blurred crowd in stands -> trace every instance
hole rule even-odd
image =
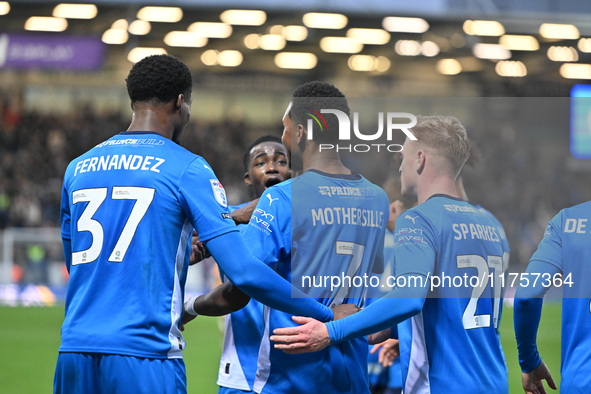
[[[571,170],[567,167],[568,140],[557,142],[556,138],[530,140],[510,128],[502,130],[490,129],[472,136],[480,148],[481,162],[464,172],[466,189],[471,201],[481,204],[495,214],[505,227],[511,246],[511,265],[513,270],[522,270],[543,234],[546,222],[561,209],[591,198],[591,183],[583,181],[585,176]],[[86,106],[66,116],[17,111],[5,101],[0,107],[0,230],[9,227],[59,227],[59,212],[62,178],[68,162],[98,143],[127,128],[130,116],[117,113],[99,115]],[[243,182],[244,171],[242,161],[244,151],[253,139],[263,134],[282,134],[280,122],[266,130],[252,128],[242,121],[225,121],[217,123],[206,123],[194,118],[185,131],[181,145],[205,158],[209,162],[227,190],[230,203],[237,204],[251,198]],[[379,175],[371,176],[372,167],[363,169],[367,178],[385,186],[391,198],[398,198],[399,184],[397,158],[389,157],[387,164],[364,160],[381,168]],[[555,154],[541,154],[547,150]],[[553,152],[548,146],[556,148]]]
[[[59,211],[62,177],[69,162],[95,145],[126,129],[130,121],[129,116],[117,113],[99,114],[95,113],[87,106],[69,115],[53,115],[31,112],[17,112],[4,103],[0,109],[0,228],[17,227],[59,226]],[[243,168],[242,159],[245,147],[250,143],[248,129],[243,123],[226,122],[211,124],[205,124],[195,121],[188,125],[183,136],[182,145],[188,149],[203,156],[211,163],[220,179],[229,183],[229,193],[236,202],[249,198],[248,191],[243,185]]]

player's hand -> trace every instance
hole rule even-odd
[[[186,304],[184,307],[184,312],[181,321],[180,331],[184,331],[185,325],[196,318],[198,316],[194,316],[186,312]]]
[[[344,318],[357,312],[361,309],[360,308],[353,304],[341,304],[332,308],[333,312],[333,320],[338,320]]]
[[[204,244],[200,241],[197,232],[193,229],[193,235],[192,239],[191,252],[189,261],[189,265],[193,265],[199,262],[208,257],[209,257],[209,253],[206,248]]]
[[[400,353],[399,346],[399,340],[390,338],[379,344],[373,346],[370,352],[371,354],[375,354],[379,349],[379,355],[378,362],[382,364],[383,367],[388,367],[392,365],[394,360],[399,357]]]
[[[329,346],[331,342],[328,331],[325,324],[314,319],[308,317],[292,316],[293,321],[301,325],[300,326],[275,329],[269,340],[275,342],[275,348],[290,354],[295,354],[319,351]]]
[[[546,380],[548,386],[554,390],[557,389],[556,385],[546,364],[542,361],[539,366],[532,371],[528,373],[522,373],[522,383],[525,393],[530,394],[547,394],[543,384],[543,380]]]
[[[403,213],[406,209],[402,201],[398,200],[396,200],[391,203],[390,204],[390,212],[387,224],[387,229],[390,231],[394,231],[396,219]]]

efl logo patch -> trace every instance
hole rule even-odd
[[[221,183],[216,179],[210,179],[210,181],[215,199],[222,207],[226,208],[227,206],[227,199],[224,188],[223,187]]]

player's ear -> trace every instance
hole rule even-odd
[[[422,172],[425,166],[426,162],[426,158],[425,151],[421,150],[419,150],[417,151],[416,162],[417,172]]]
[[[184,100],[184,96],[183,94],[179,94],[177,97],[175,104],[175,109],[176,111],[180,111],[182,104]]]
[[[298,145],[307,138],[307,131],[303,125],[302,124],[298,124],[297,126],[296,133],[296,142]]]
[[[244,175],[244,180],[246,184],[246,185],[250,186],[252,185],[252,181],[250,177],[249,172],[246,172]]]
[[[296,131],[296,137],[295,135],[296,143],[296,147],[297,145],[300,152],[305,152],[306,148],[307,138],[307,131],[305,127],[301,124],[298,124]]]

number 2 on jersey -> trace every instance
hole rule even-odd
[[[473,287],[469,302],[462,316],[463,324],[465,329],[470,329],[486,327],[490,327],[491,323],[491,314],[476,315],[477,303],[484,292],[489,282],[489,267],[494,270],[494,276],[491,284],[493,289],[493,309],[492,314],[493,326],[497,328],[500,309],[500,303],[502,287],[499,285],[495,285],[503,273],[503,260],[501,256],[487,256],[487,260],[478,255],[462,255],[457,257],[457,268],[476,268],[478,277],[477,286]]]
[[[72,265],[91,263],[98,258],[103,248],[104,235],[103,224],[92,218],[107,197],[108,188],[98,188],[94,189],[82,189],[73,192],[73,204],[81,202],[89,202],[77,222],[77,232],[87,231],[91,233],[92,237],[92,242],[89,248],[72,254]],[[125,255],[134,236],[138,226],[148,209],[154,198],[155,189],[140,187],[113,187],[111,199],[116,200],[137,200],[117,241],[115,246],[108,259],[111,262],[121,262]]]

